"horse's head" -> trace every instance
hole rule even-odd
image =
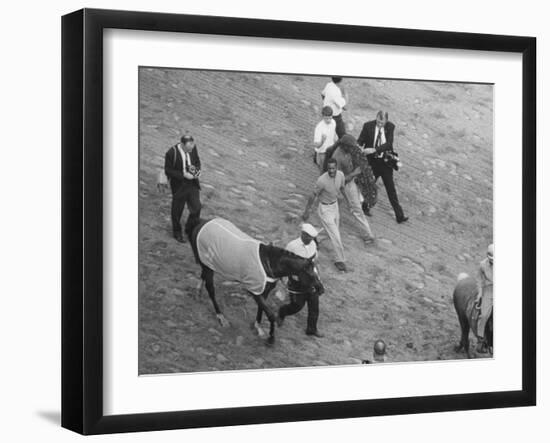
[[[320,295],[324,293],[324,287],[321,281],[317,267],[312,259],[301,259],[300,267],[298,269],[296,274],[299,278],[303,285],[309,287],[311,293],[315,294]]]

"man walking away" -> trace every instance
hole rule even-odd
[[[332,117],[336,124],[336,133],[339,138],[343,136],[346,132],[345,124],[342,117],[342,113],[345,108],[347,101],[347,94],[343,91],[342,82],[342,77],[331,77],[331,81],[327,83],[321,94],[323,101],[323,106],[330,106],[333,111]]]

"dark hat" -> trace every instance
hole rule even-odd
[[[373,350],[375,355],[381,356],[386,354],[386,345],[384,341],[380,339],[374,343],[374,345]]]
[[[355,138],[351,135],[349,134],[345,134],[338,140],[338,144],[341,145],[353,147],[353,146],[357,146],[357,142]]]
[[[322,115],[325,116],[329,117],[333,115],[333,111],[331,107],[329,106],[324,106],[322,109]]]
[[[185,134],[187,135],[182,136],[180,140],[183,143],[190,142],[194,141],[194,139],[191,135]]]

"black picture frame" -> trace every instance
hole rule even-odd
[[[327,419],[536,405],[536,38],[526,37],[400,29],[188,15],[84,9],[63,16],[62,21],[62,426],[82,434],[96,434]],[[523,203],[522,210],[522,389],[514,391],[331,402],[185,411],[106,416],[103,411],[103,294],[103,146],[103,31],[110,28],[122,29],[341,42],[518,53],[522,55],[522,188]]]

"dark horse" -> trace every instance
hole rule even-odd
[[[465,351],[470,359],[473,355],[470,350],[469,333],[471,329],[475,333],[477,330],[477,320],[479,312],[474,305],[475,304],[478,288],[475,279],[465,274],[460,274],[453,293],[453,301],[460,325],[461,329],[461,338],[460,343],[456,346],[455,351],[458,352]],[[484,344],[492,353],[493,343],[493,316],[492,312],[485,326],[484,337]]]
[[[324,289],[315,266],[312,260],[300,257],[282,248],[258,242],[247,236],[226,220],[217,218],[211,220],[197,219],[187,224],[186,233],[191,243],[195,258],[202,268],[199,295],[205,285],[214,307],[218,320],[223,327],[229,325],[216,300],[214,282],[214,272],[223,272],[218,267],[222,267],[226,264],[233,269],[240,271],[228,277],[247,285],[246,270],[242,273],[237,262],[240,258],[236,248],[229,242],[244,242],[253,249],[247,249],[247,257],[243,257],[245,262],[255,261],[253,255],[259,255],[259,261],[256,265],[266,278],[265,285],[260,284],[260,289],[253,292],[247,286],[247,291],[254,299],[258,306],[255,326],[259,334],[263,332],[259,326],[264,311],[270,322],[270,329],[268,344],[274,344],[274,327],[276,320],[276,316],[266,303],[267,297],[275,286],[277,279],[291,275],[297,275],[305,286],[310,286],[312,293],[322,294]],[[221,259],[212,262],[211,254],[214,249],[225,249],[220,252]],[[213,229],[217,229],[216,234],[217,238],[209,239]],[[210,267],[203,262],[215,263]]]

